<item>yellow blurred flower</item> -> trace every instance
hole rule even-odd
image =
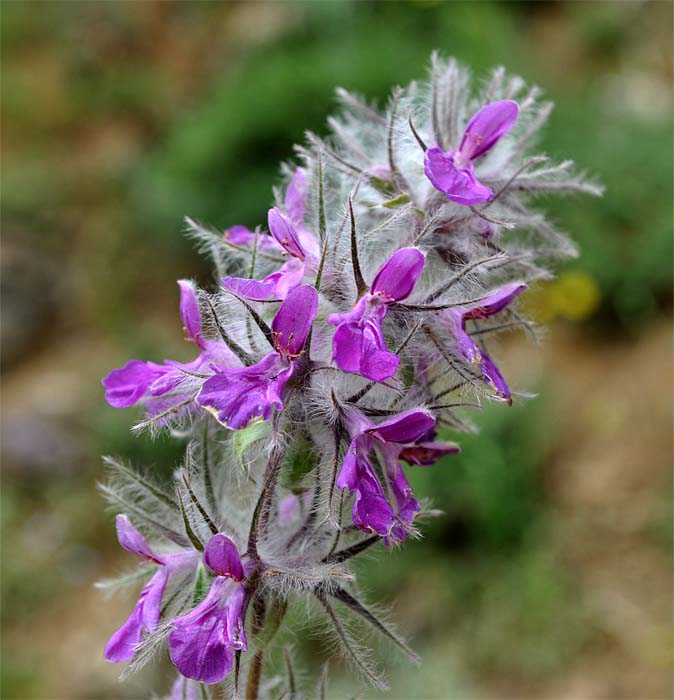
[[[559,278],[549,282],[542,282],[532,287],[528,295],[523,298],[523,302],[526,312],[532,316],[537,322],[547,323],[556,318],[562,318],[572,321],[582,321],[592,316],[599,306],[601,299],[601,294],[599,286],[595,279],[586,273],[578,271],[563,273]]]

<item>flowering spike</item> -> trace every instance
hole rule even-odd
[[[405,472],[450,459],[460,448],[444,431],[476,431],[456,410],[482,407],[484,397],[511,403],[510,389],[484,342],[504,329],[531,327],[514,306],[531,281],[548,274],[549,261],[574,254],[573,244],[529,204],[529,193],[569,191],[599,193],[599,187],[573,174],[570,160],[557,165],[528,152],[529,142],[549,115],[550,105],[538,101],[538,92],[499,68],[481,91],[472,91],[468,70],[433,53],[429,84],[395,89],[383,114],[342,90],[338,91],[342,112],[328,121],[332,134],[327,142],[308,132],[306,145],[296,149],[302,166],[284,164],[285,192],[277,190],[267,217],[269,233],[236,225],[220,233],[188,220],[190,232],[213,258],[221,285],[210,294],[181,279],[179,315],[196,355],[190,362],[130,360],[103,378],[106,400],[116,408],[142,406],[146,415],[136,428],[168,429],[188,442],[184,469],[173,471],[173,498],[146,471],[109,462],[111,478],[101,489],[118,511],[117,526],[120,545],[143,562],[137,573],[120,582],[144,581],[137,604],[106,646],[105,657],[138,668],[165,642],[180,676],[172,690],[173,697],[214,696],[206,687],[232,674],[235,695],[243,672],[246,698],[265,695],[266,655],[292,598],[317,598],[348,658],[375,687],[386,687],[345,619],[355,616],[375,627],[415,660],[408,647],[353,594],[352,560],[379,542],[390,549],[418,534],[422,519],[441,511],[420,505]],[[287,662],[289,696],[301,695],[293,665]],[[255,652],[247,654],[247,632],[255,638]],[[521,110],[527,122],[511,137]],[[422,152],[412,145],[403,118]]]

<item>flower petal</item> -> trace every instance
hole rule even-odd
[[[371,293],[375,294],[380,293],[395,301],[401,301],[410,295],[424,267],[425,259],[424,253],[417,248],[410,247],[398,250],[385,262],[376,275],[371,287]]]
[[[191,281],[185,280],[178,280],[178,284],[180,288],[180,313],[183,325],[189,338],[195,342],[199,343],[202,328],[199,304],[197,299],[195,286]]]
[[[352,511],[353,523],[360,529],[367,532],[374,532],[384,537],[388,535],[395,521],[395,516],[392,508],[386,499],[380,483],[376,477],[369,462],[362,457],[358,461],[358,480],[354,490],[356,495]]]
[[[255,240],[255,234],[246,227],[242,225],[235,225],[225,230],[223,234],[224,239],[233,244],[242,247],[252,247]]]
[[[218,576],[229,577],[239,582],[245,580],[245,574],[239,553],[237,548],[233,541],[221,533],[212,536],[209,540],[204,552],[204,561]]]
[[[400,363],[400,358],[394,353],[387,350],[384,342],[380,324],[375,320],[370,320],[363,327],[360,355],[360,374],[364,377],[373,381],[382,382],[394,376]]]
[[[254,233],[244,226],[240,225],[235,225],[224,232],[224,239],[234,245],[245,248],[252,248],[257,247],[258,251],[263,252],[278,253],[283,252],[282,246],[271,236],[264,233]]]
[[[268,213],[268,223],[270,231],[279,244],[291,255],[301,260],[305,260],[305,253],[302,247],[295,228],[289,219],[282,214],[277,208],[271,208]]]
[[[400,360],[394,353],[389,352],[386,348],[378,319],[371,319],[363,323],[348,322],[339,324],[333,336],[333,357],[338,367],[345,372],[359,373],[370,380],[381,382],[393,376],[397,370]]]
[[[259,281],[246,278],[224,277],[220,281],[224,288],[245,299],[252,300],[267,300],[275,293],[275,284],[272,282]]]
[[[463,205],[468,206],[489,200],[493,195],[493,191],[477,180],[473,174],[471,165],[465,168],[457,168],[454,162],[455,151],[445,152],[436,146],[427,150],[425,156],[425,173],[435,188],[446,195],[450,200]]]
[[[510,283],[494,291],[476,305],[463,309],[463,319],[483,319],[495,314],[502,310],[518,295],[528,288],[526,284],[520,283]]]
[[[302,351],[318,307],[318,293],[314,287],[304,285],[291,290],[285,300],[279,308],[273,320],[271,325],[275,346],[278,353],[292,357],[298,356]]]
[[[160,564],[164,563],[161,557],[155,554],[144,538],[133,526],[128,519],[126,515],[120,514],[116,516],[116,528],[119,544],[128,551],[135,554],[140,557]]]
[[[219,372],[205,381],[197,398],[197,402],[215,415],[218,421],[229,429],[237,430],[245,427],[254,420],[269,420],[273,407],[280,411],[283,407],[281,394],[293,371],[292,363],[289,368],[276,352],[272,352],[255,365],[248,367],[230,367],[220,368]]]
[[[213,582],[207,596],[200,604],[187,614],[175,619],[171,624],[173,629],[168,638],[170,655],[173,662],[180,672],[188,678],[208,684],[219,683],[231,670],[233,659],[227,633],[227,595],[233,593],[232,586],[240,587],[227,579],[218,577]]]
[[[301,513],[301,504],[299,496],[293,493],[290,493],[279,500],[277,516],[279,524],[286,526],[290,525],[298,519]]]
[[[460,448],[457,443],[449,442],[423,442],[405,447],[400,453],[399,458],[411,465],[420,466],[429,466],[433,464],[442,457],[451,454],[456,454],[460,452]]]
[[[234,650],[247,651],[247,641],[243,622],[248,595],[243,586],[236,586],[234,591],[229,597],[227,605],[227,639],[229,644]]]
[[[344,459],[338,476],[336,482],[336,486],[341,489],[348,488],[352,491],[356,490],[358,483],[358,461],[357,456],[358,440],[354,439],[350,444]]]
[[[145,394],[152,383],[170,369],[153,363],[147,363],[133,359],[128,362],[124,367],[112,370],[107,376],[102,379],[102,386],[106,389],[105,398],[111,406],[118,408],[130,407],[138,402]]]
[[[337,365],[342,371],[356,373],[360,371],[360,367],[362,336],[362,329],[359,324],[351,323],[341,323],[337,328],[333,336],[333,356]]]
[[[434,426],[436,421],[430,412],[424,409],[418,408],[408,410],[391,417],[367,431],[372,436],[382,441],[402,444],[414,442]]]
[[[276,271],[270,274],[262,280],[262,283],[273,285],[274,295],[276,298],[282,300],[286,298],[291,290],[302,284],[305,274],[305,263],[297,258],[290,258]]]
[[[161,567],[154,575],[142,590],[137,603],[132,612],[123,625],[112,635],[105,648],[104,657],[109,661],[116,663],[131,659],[135,652],[135,648],[141,640],[143,628],[152,633],[156,627],[160,616],[161,602],[168,578],[169,572],[165,567]]]
[[[511,392],[508,385],[497,367],[486,353],[481,352],[479,365],[485,382],[492,388],[498,397],[510,404],[512,403]]]
[[[366,532],[374,532],[386,538],[395,524],[395,516],[392,508],[384,496],[380,486],[377,481],[377,488],[370,489],[369,486],[362,486],[357,490],[352,512],[352,518],[355,526]]]
[[[480,109],[471,119],[466,128],[459,150],[463,158],[467,160],[473,160],[492,148],[513,126],[518,116],[519,107],[516,102],[509,100],[504,100],[488,104]]]
[[[398,463],[395,475],[389,473],[389,479],[396,502],[396,507],[397,521],[391,529],[390,534],[385,540],[385,544],[390,547],[393,544],[398,544],[405,540],[409,534],[413,522],[416,514],[420,509],[420,504],[415,498],[412,490],[402,469]]]
[[[285,209],[291,221],[297,225],[301,225],[304,219],[307,188],[307,180],[305,171],[301,168],[297,168],[287,187],[285,194]]]

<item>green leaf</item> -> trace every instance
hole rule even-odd
[[[390,180],[388,180],[374,176],[370,176],[370,184],[381,192],[387,194],[393,194],[395,191],[395,184]]]
[[[179,499],[179,504],[185,532],[189,540],[197,551],[204,552],[204,546],[194,532],[187,516],[180,491],[177,491]]]
[[[380,205],[386,208],[396,208],[405,204],[410,201],[409,195],[405,194],[398,195],[399,196],[384,202]]]
[[[259,422],[251,424],[245,428],[234,432],[232,439],[232,446],[237,466],[243,470],[247,470],[246,452],[256,443],[266,438],[269,434],[271,429],[269,422]]]
[[[209,582],[207,573],[205,567],[200,563],[197,569],[192,599],[192,606],[195,607],[205,598],[209,588]]]
[[[286,457],[281,478],[281,484],[286,488],[296,493],[301,493],[305,491],[306,487],[303,483],[305,476],[313,471],[316,467],[318,463],[318,457],[316,453],[312,441],[302,432],[295,440],[290,448]]]

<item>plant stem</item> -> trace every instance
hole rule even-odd
[[[246,687],[246,700],[258,700],[264,654],[264,650],[260,650],[255,653],[251,664],[248,675]]]

